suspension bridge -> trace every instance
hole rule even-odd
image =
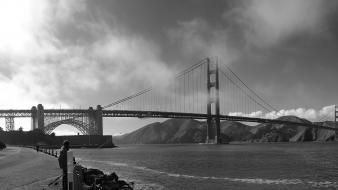
[[[273,117],[271,113],[276,113],[278,110],[266,101],[240,79],[228,66],[221,64],[217,58],[205,58],[176,75],[173,80],[157,88],[151,87],[103,106],[99,105],[95,108],[91,107],[87,109],[44,109],[43,105],[34,106],[30,109],[24,110],[0,110],[0,117],[5,118],[6,130],[14,130],[14,118],[19,117],[31,117],[32,129],[40,129],[50,134],[55,128],[63,124],[71,125],[78,129],[82,134],[95,135],[103,135],[103,117],[126,117],[149,118],[169,118],[192,119],[206,120],[207,126],[207,143],[221,143],[220,128],[220,121],[225,120],[245,122],[284,124],[332,130],[338,131],[337,128],[311,123],[303,123],[281,120]],[[338,117],[338,111],[335,107],[333,119],[336,121]]]

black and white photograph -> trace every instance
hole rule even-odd
[[[312,0],[0,0],[0,190],[7,190],[335,190],[338,186],[338,1]]]

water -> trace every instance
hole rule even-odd
[[[111,149],[83,149],[75,150],[75,154],[80,163],[85,166],[98,168],[108,173],[114,171],[123,179],[136,182],[136,189],[168,189],[172,190],[203,189],[254,189],[298,189],[338,189],[338,143],[301,143],[297,144],[291,143],[283,144],[250,144],[228,145],[126,145],[119,148]]]

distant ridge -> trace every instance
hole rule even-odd
[[[316,130],[300,126],[291,126],[283,124],[259,124],[254,126],[250,126],[239,122],[231,121],[221,121],[221,136],[223,140],[228,141],[262,142],[291,142],[314,141],[316,140],[321,141],[327,141],[334,140],[336,136],[335,132],[323,129]],[[206,138],[206,124],[207,123],[191,119],[187,120],[181,119],[169,119],[163,122],[158,122],[152,123],[130,133],[120,136],[114,136],[114,143],[119,144],[163,144],[186,143],[204,143]],[[291,121],[303,123],[311,123],[310,121],[293,116],[284,116],[279,118],[281,120]]]

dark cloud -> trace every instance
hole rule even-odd
[[[1,18],[12,18],[11,22],[0,18],[1,29],[0,38],[0,90],[4,92],[0,101],[0,107],[29,107],[40,102],[48,106],[55,106],[61,104],[66,107],[85,107],[98,104],[105,104],[152,85],[158,87],[165,83],[179,71],[207,56],[218,56],[224,64],[230,65],[252,88],[278,108],[287,109],[302,107],[318,109],[326,105],[335,104],[338,89],[334,87],[337,80],[337,52],[338,44],[337,3],[312,0],[260,1],[182,0],[141,0],[135,1],[127,0],[69,1],[65,0],[53,1],[36,0],[34,6],[30,6],[30,1],[25,1],[19,9],[5,12],[12,7],[4,7],[0,14]]]

